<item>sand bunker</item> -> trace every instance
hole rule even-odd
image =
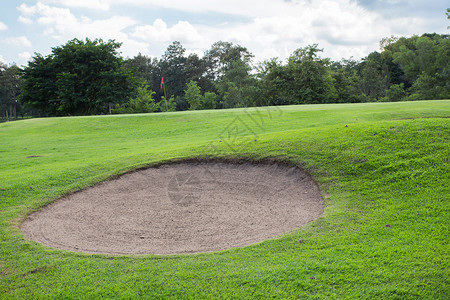
[[[117,179],[105,182],[79,192],[66,196],[38,212],[31,215],[22,225],[22,229],[27,238],[54,248],[89,253],[120,254],[174,254],[206,252],[244,246],[273,238],[293,230],[317,218],[322,211],[323,201],[316,185],[310,176],[297,168],[289,168],[278,165],[267,165],[215,163],[181,163],[164,165],[124,175]]]

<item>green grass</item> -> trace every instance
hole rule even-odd
[[[111,298],[133,299],[150,298],[196,299],[200,298],[241,299],[277,298],[348,299],[444,299],[450,298],[449,229],[449,174],[450,100],[393,103],[290,106],[270,109],[246,109],[112,116],[35,119],[0,124],[0,299],[88,299]],[[166,256],[121,256],[89,255],[51,249],[24,239],[18,226],[27,214],[71,191],[77,190],[133,169],[179,159],[212,157],[247,159],[254,161],[271,159],[305,168],[318,182],[325,200],[325,211],[319,219],[302,228],[278,238],[247,247],[206,254]]]

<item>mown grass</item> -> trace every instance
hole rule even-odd
[[[449,174],[450,100],[394,103],[291,106],[278,108],[241,109],[140,115],[34,119],[0,124],[0,299],[82,299],[117,298],[128,299],[155,298],[192,299],[205,298],[232,299],[283,298],[344,299],[445,299],[450,297],[449,280]],[[218,157],[225,159],[248,159],[254,161],[271,159],[305,168],[317,180],[325,200],[324,212],[319,219],[302,228],[278,238],[247,247],[194,255],[156,256],[121,256],[91,255],[55,250],[24,239],[18,226],[27,214],[71,191],[77,190],[130,170],[177,159]]]

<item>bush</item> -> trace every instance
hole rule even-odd
[[[159,110],[159,103],[156,103],[152,96],[156,93],[153,91],[148,89],[148,85],[143,85],[137,88],[137,96],[134,98],[130,98],[129,102],[121,105],[116,105],[115,109],[112,110],[112,113],[116,114],[131,113],[150,113]]]
[[[201,109],[215,109],[216,107],[216,102],[217,96],[215,93],[211,92],[206,92],[203,97],[201,103]]]
[[[386,92],[386,97],[382,97],[387,99],[387,101],[392,102],[401,101],[406,99],[407,93],[404,88],[404,83],[400,83],[402,84],[395,84],[391,85],[389,89]]]
[[[164,95],[161,99],[161,103],[160,101],[159,106],[160,111],[164,112],[169,111],[167,112],[172,112],[176,111],[177,104],[173,95],[166,103]]]

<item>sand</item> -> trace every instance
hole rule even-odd
[[[280,236],[313,221],[321,214],[323,207],[323,200],[316,184],[310,176],[300,169],[273,164],[195,162],[186,162],[165,165],[134,172],[66,196],[37,212],[30,215],[20,228],[27,238],[50,247],[77,252],[105,254],[180,254],[216,251],[237,247],[242,247]]]

